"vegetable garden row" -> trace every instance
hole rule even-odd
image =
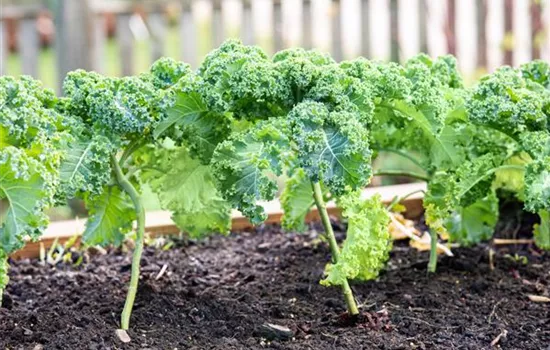
[[[435,272],[437,263],[436,244],[438,235],[467,246],[491,237],[498,218],[498,194],[507,191],[525,203],[525,209],[539,215],[541,222],[533,227],[537,246],[550,250],[550,63],[537,60],[517,68],[504,67],[481,79],[471,87],[465,87],[452,56],[434,59],[418,54],[403,65],[359,59],[337,63],[329,55],[297,48],[281,51],[270,58],[258,48],[230,40],[209,54],[196,72],[186,64],[165,58],[154,63],[149,72],[137,76],[114,78],[80,70],[69,73],[64,82],[64,97],[58,97],[30,77],[0,77],[0,195],[9,204],[0,232],[0,293],[7,286],[8,255],[22,247],[28,239],[38,239],[48,222],[44,210],[75,197],[84,199],[90,214],[82,240],[88,245],[119,245],[137,222],[130,283],[120,323],[121,330],[128,330],[139,278],[145,223],[145,215],[140,190],[147,183],[181,230],[196,239],[213,232],[228,233],[232,208],[239,210],[257,225],[267,218],[258,202],[276,197],[279,178],[285,181],[281,200],[284,211],[283,226],[288,230],[305,230],[304,219],[311,207],[317,206],[332,256],[321,284],[340,287],[350,316],[360,313],[348,281],[374,279],[384,266],[390,250],[389,211],[399,211],[398,200],[386,207],[377,197],[362,199],[359,193],[374,175],[401,175],[428,182],[424,203],[426,220],[433,239],[428,271]],[[391,152],[418,165],[421,173],[372,168],[373,162],[381,152]],[[335,199],[348,224],[347,237],[341,246],[336,242],[325,203]]]

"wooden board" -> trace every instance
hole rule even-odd
[[[23,249],[12,254],[11,257],[15,259],[39,257],[40,252],[40,244],[42,243],[46,249],[52,245],[57,238],[58,243],[62,243],[77,235],[81,235],[85,228],[86,218],[64,221],[51,222],[44,234],[38,242],[29,242]],[[389,186],[373,187],[366,188],[363,192],[363,197],[367,198],[379,193],[384,203],[390,203],[397,196],[401,197],[413,192],[418,192],[401,202],[407,207],[407,217],[418,217],[422,212],[422,203],[423,193],[418,191],[426,190],[426,183],[415,183],[411,184]],[[146,213],[146,232],[153,236],[173,234],[178,234],[180,231],[172,221],[170,212],[164,211],[153,211]],[[279,223],[283,214],[280,202],[276,200],[261,203],[268,216],[266,223]],[[239,231],[252,228],[254,226],[239,212],[235,210],[232,214],[232,231]],[[334,202],[328,202],[327,208],[330,215],[336,216],[340,216],[340,211],[336,206]],[[306,222],[311,222],[319,219],[316,208],[313,208],[306,218]]]

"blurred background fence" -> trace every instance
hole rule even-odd
[[[48,87],[59,88],[65,73],[78,67],[114,75],[129,75],[145,70],[153,60],[161,56],[169,56],[186,61],[195,67],[207,52],[229,37],[240,38],[245,44],[258,44],[271,53],[287,47],[300,46],[328,51],[338,60],[355,57],[359,55],[374,59],[402,61],[419,52],[426,52],[433,56],[450,53],[459,57],[461,70],[472,77],[483,71],[489,71],[502,64],[516,65],[535,58],[550,60],[550,11],[549,0],[180,0],[174,1],[88,0],[0,0],[0,74],[29,74],[43,80]]]

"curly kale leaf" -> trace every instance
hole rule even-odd
[[[180,229],[194,237],[199,237],[212,232],[228,233],[230,227],[231,209],[227,203],[223,201],[216,187],[210,166],[202,164],[199,160],[192,158],[189,153],[184,147],[174,149],[162,148],[143,152],[140,156],[142,170],[140,177],[142,181],[147,182],[158,196],[163,209],[169,210],[173,213],[172,217]]]
[[[284,213],[282,219],[282,226],[287,230],[294,230],[300,232],[304,232],[306,228],[305,221],[306,216],[314,204],[314,199],[312,193],[312,187],[311,182],[302,168],[298,168],[290,178],[286,181],[285,186],[280,198],[281,203]]]
[[[94,196],[87,196],[85,199],[87,208],[90,215],[86,223],[86,228],[83,234],[83,241],[89,245],[99,245],[103,246],[112,244],[117,246],[121,244],[126,234],[132,230],[132,224],[136,218],[136,214],[130,198],[117,186],[105,186],[101,194]]]
[[[148,73],[145,73],[144,77],[151,79],[154,86],[158,89],[166,89],[176,84],[183,77],[192,75],[193,73],[189,65],[185,63],[176,61],[170,58],[165,57],[159,59],[153,63]]]
[[[536,158],[540,158],[546,156],[550,156],[550,132],[542,131],[536,132],[526,132],[520,135],[520,142],[523,150],[529,154]]]
[[[277,120],[273,122],[261,123],[245,133],[238,133],[220,144],[215,151],[211,164],[217,181],[219,190],[232,207],[236,207],[255,224],[261,223],[267,217],[262,207],[255,203],[260,200],[272,200],[277,192],[277,185],[273,177],[282,174],[282,166],[281,162],[283,154],[288,148],[288,141],[285,130],[284,122]]]
[[[550,156],[536,160],[527,165],[525,175],[525,206],[528,211],[535,212],[545,209],[546,210],[550,209]]]
[[[466,101],[466,105],[470,119],[473,123],[490,127],[496,129],[516,138],[521,133],[527,131],[548,131],[550,116],[550,93],[538,84],[522,78],[517,70],[505,66],[492,74],[482,78]]]
[[[388,229],[389,221],[389,216],[378,195],[366,200],[360,199],[360,192],[355,192],[339,199],[339,205],[343,210],[343,215],[348,221],[347,237],[343,244],[341,252],[336,263],[327,265],[325,279],[320,282],[324,285],[342,285],[348,278],[363,281],[376,278],[388,259],[391,248],[390,234]]]
[[[454,211],[447,221],[445,225],[452,241],[458,242],[462,245],[472,245],[491,238],[493,234],[499,216],[498,199],[494,193],[482,199],[481,199],[470,205],[465,207],[460,207]]]
[[[521,73],[524,79],[530,80],[539,84],[546,88],[546,89],[550,89],[550,65],[547,61],[541,60],[534,60],[534,61],[524,64],[520,66]]]
[[[0,228],[0,251],[9,253],[21,248],[25,243],[26,237],[37,239],[49,221],[43,211],[51,204],[53,194],[48,187],[47,171],[43,165],[36,160],[29,157],[21,150],[11,146],[0,150],[0,199],[7,200],[7,211],[3,218]]]
[[[224,234],[228,234],[231,226],[231,209],[227,202],[219,197],[214,197],[208,203],[208,208],[204,210],[196,212],[176,212],[172,214],[172,219],[181,230],[189,234],[191,238],[201,238],[210,233],[216,232]]]
[[[177,92],[175,95],[175,101],[173,105],[167,109],[167,118],[161,121],[154,131],[154,137],[157,138],[168,130],[173,129],[169,135],[176,141],[182,140],[189,147],[191,154],[199,158],[205,163],[209,162],[216,146],[228,136],[230,132],[230,120],[223,114],[210,111],[204,102],[201,96],[196,92]]]
[[[372,174],[371,163],[371,151],[369,147],[369,138],[368,131],[359,121],[358,114],[346,111],[330,112],[324,105],[318,102],[305,101],[299,104],[290,112],[288,119],[291,125],[291,133],[293,141],[297,144],[298,160],[300,165],[305,171],[310,180],[314,182],[322,181],[331,192],[337,196],[362,187],[368,183]]]
[[[114,150],[111,143],[105,136],[99,135],[95,135],[90,137],[82,135],[76,136],[75,141],[70,143],[65,156],[61,164],[59,174],[61,182],[61,192],[69,198],[73,197],[78,193],[88,193],[98,195],[111,178],[110,156]]]
[[[445,224],[452,212],[464,208],[468,207],[491,194],[493,182],[498,171],[504,169],[502,165],[502,161],[490,154],[466,162],[453,171],[443,171],[435,173],[428,185],[428,189],[424,201],[424,206],[426,210],[426,221],[429,226],[440,234],[446,233]]]
[[[266,54],[257,46],[245,46],[235,40],[228,40],[217,49],[211,52],[204,60],[197,73],[199,78],[198,91],[204,98],[209,110],[220,113],[231,112],[238,119],[256,120],[263,119],[280,114],[280,106],[276,101],[285,93],[282,89],[278,75]]]
[[[459,116],[465,112],[461,111],[463,84],[456,67],[456,60],[450,56],[445,56],[433,61],[427,55],[419,55],[409,60],[404,67],[393,63],[372,62],[361,58],[353,61],[341,63],[341,67],[351,76],[358,79],[369,88],[375,107],[373,125],[371,129],[373,148],[400,150],[428,155],[423,161],[426,171],[456,166],[463,160],[464,154],[457,145],[461,140],[460,134],[453,124],[458,120],[465,118]]]
[[[56,170],[63,155],[63,148],[72,137],[66,130],[68,126],[62,114],[57,112],[56,107],[58,102],[53,92],[42,87],[41,83],[27,76],[23,76],[18,79],[8,76],[1,76],[0,81],[0,144],[2,148],[10,146],[25,150],[28,155],[42,163],[49,173],[55,174]]]
[[[130,140],[149,137],[159,122],[166,118],[166,111],[172,100],[170,87],[176,85],[180,79],[185,80],[193,75],[190,69],[187,65],[168,59],[161,59],[153,64],[149,72],[136,77],[111,78],[103,76],[97,73],[80,70],[69,73],[64,81],[63,90],[68,99],[66,109],[67,113],[77,116],[95,133],[107,136],[114,142],[121,140]]]

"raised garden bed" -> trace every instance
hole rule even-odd
[[[142,261],[143,271],[130,332],[132,343],[122,344],[113,333],[119,323],[118,310],[123,306],[132,255],[111,249],[108,254],[93,256],[90,262],[78,268],[62,265],[55,268],[41,266],[36,259],[24,259],[13,263],[4,307],[0,309],[0,348],[17,349],[92,349],[211,349],[359,349],[364,348],[401,349],[472,349],[489,348],[492,342],[507,349],[546,349],[550,341],[550,303],[536,303],[527,298],[529,294],[543,294],[550,286],[550,258],[530,245],[498,246],[491,271],[487,244],[467,249],[454,249],[455,258],[441,258],[436,275],[426,276],[428,253],[420,253],[403,242],[395,243],[389,264],[378,280],[352,285],[357,299],[362,305],[360,323],[348,326],[342,316],[345,310],[339,290],[318,285],[325,265],[330,258],[329,248],[318,240],[322,226],[313,223],[305,234],[283,233],[278,225],[270,225],[204,241],[163,251],[147,248]],[[507,238],[517,223],[504,223],[496,237]],[[284,327],[276,331],[266,331],[266,323]],[[335,223],[338,239],[343,237],[343,225]],[[521,237],[530,230],[526,227],[515,233]],[[513,258],[514,254],[524,256],[528,262]],[[157,279],[164,264],[167,271]]]

